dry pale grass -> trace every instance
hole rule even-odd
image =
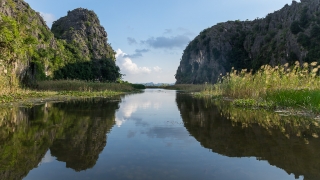
[[[251,98],[255,99],[266,96],[267,92],[282,90],[300,90],[304,89],[311,90],[320,90],[320,83],[319,70],[320,66],[317,66],[317,62],[300,64],[297,61],[294,66],[291,67],[287,64],[280,66],[272,67],[268,65],[262,66],[259,71],[253,74],[251,70],[249,73],[246,69],[239,71],[233,69],[230,74],[228,74],[220,79],[219,83],[213,85],[209,85],[202,93],[207,94],[219,95],[231,97],[236,98]]]

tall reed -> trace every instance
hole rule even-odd
[[[277,105],[286,106],[296,106],[320,111],[320,83],[319,70],[320,66],[317,65],[317,62],[299,64],[301,63],[297,62],[291,68],[288,63],[280,66],[271,67],[270,65],[264,65],[255,73],[246,69],[239,71],[232,69],[231,73],[221,77],[218,83],[212,85],[208,85],[202,93],[205,94],[225,96],[237,99],[253,99],[259,101],[266,101],[273,102]]]

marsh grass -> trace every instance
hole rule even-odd
[[[206,87],[210,87],[209,86],[202,84],[178,84],[176,85],[163,87],[163,88],[168,89],[183,91],[190,92],[199,92],[204,91]]]
[[[320,112],[320,90],[315,90],[303,89],[301,90],[280,90],[267,92],[266,99],[269,102],[275,102],[279,106],[287,106],[300,108],[315,111]]]
[[[320,112],[320,83],[319,70],[320,66],[317,66],[317,62],[300,64],[297,61],[294,66],[290,67],[287,63],[281,66],[272,67],[268,65],[263,66],[255,73],[246,69],[239,71],[232,69],[231,73],[220,78],[218,83],[213,85],[206,85],[205,89],[200,94],[207,94],[215,96],[222,96],[240,100],[235,101],[235,105],[240,105],[249,106],[250,103],[253,106],[261,106],[261,104],[272,107],[273,106],[286,106],[304,108]]]
[[[38,82],[37,88],[33,89],[24,89],[17,86],[1,86],[0,93],[0,103],[4,103],[22,101],[32,98],[42,98],[60,96],[83,97],[107,97],[117,95],[128,92],[134,92],[138,91],[143,87],[130,84],[110,83],[91,82],[75,80],[61,80],[57,81],[44,81]]]
[[[42,98],[56,95],[58,93],[56,92],[46,91],[40,92],[29,90],[21,89],[17,89],[13,92],[6,92],[2,91],[0,95],[0,103],[4,103],[13,102],[24,100],[30,98]]]
[[[104,83],[87,81],[73,80],[58,80],[56,81],[42,81],[38,82],[37,90],[46,91],[74,91],[87,92],[106,91],[127,92],[133,91],[135,89],[131,84],[127,84],[123,83],[124,84],[118,83]]]

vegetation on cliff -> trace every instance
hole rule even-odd
[[[41,98],[56,95],[60,96],[62,90],[56,87],[66,85],[65,81],[46,81],[51,80],[77,79],[86,81],[69,81],[68,88],[75,92],[71,93],[67,90],[63,90],[63,95],[82,96],[105,96],[127,91],[134,91],[133,85],[127,84],[106,84],[112,82],[121,82],[121,76],[120,69],[115,63],[115,52],[107,41],[107,33],[101,25],[97,16],[94,12],[86,9],[80,8],[68,12],[67,16],[61,18],[53,23],[52,32],[47,26],[40,14],[34,11],[27,3],[22,0],[0,0],[0,102],[9,102],[26,99],[28,97],[37,97]],[[23,89],[27,87],[31,87],[35,90],[40,90],[43,92],[37,92]],[[98,82],[104,82],[99,85],[99,90],[96,89]]]
[[[107,42],[107,34],[104,29],[100,24],[97,16],[94,12],[84,9],[77,9],[68,13],[68,16],[62,18],[54,23],[52,33],[39,13],[35,12],[27,3],[22,0],[0,0],[0,88],[1,94],[17,91],[20,87],[33,86],[38,82],[43,80],[58,79],[68,79],[97,80],[107,82],[115,82],[121,78],[120,70],[115,64],[115,53]],[[89,26],[81,32],[78,27]],[[72,22],[68,21],[69,16],[72,16]],[[91,18],[82,20],[83,16]],[[59,25],[59,30],[60,36],[56,30]]]
[[[64,48],[70,51],[71,60],[63,67],[54,72],[54,79],[73,79],[90,80],[109,81],[114,82],[121,78],[120,70],[115,63],[115,52],[107,41],[107,33],[101,25],[97,16],[94,12],[83,8],[79,8],[68,12],[67,16],[61,18],[53,23],[52,27],[52,31],[55,37],[65,42],[64,44]]]

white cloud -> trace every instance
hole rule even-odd
[[[48,13],[40,12],[40,14],[46,22],[49,27],[51,27],[53,22],[56,20],[55,16],[52,14]]]
[[[153,68],[155,72],[161,72],[162,68],[158,67],[160,66],[156,66]]]
[[[121,48],[120,50],[119,48],[116,52],[117,65],[120,67],[122,73],[127,74],[149,74],[151,73],[151,69],[147,67],[140,67],[131,60],[126,53],[122,52]]]

